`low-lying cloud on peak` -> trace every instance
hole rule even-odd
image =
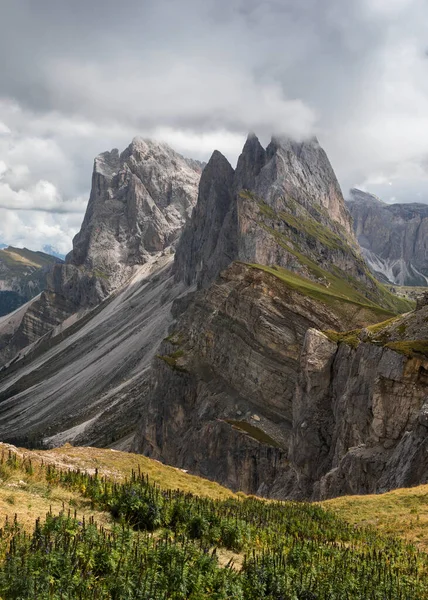
[[[12,3],[0,0],[5,18],[0,21],[0,52],[7,57],[0,65],[0,241],[40,248],[41,238],[35,227],[43,229],[44,241],[65,251],[80,223],[89,194],[92,161],[97,154],[113,147],[125,148],[136,134],[166,141],[183,154],[205,161],[216,147],[234,163],[249,129],[265,140],[275,131],[301,138],[316,134],[328,153],[345,193],[353,185],[362,186],[387,201],[428,201],[428,65],[426,27],[428,8],[424,0],[300,0],[184,0],[175,3],[170,0],[127,0],[125,6],[111,0],[82,1],[48,0],[16,0]]]

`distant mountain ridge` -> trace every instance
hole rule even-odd
[[[346,203],[353,220],[354,231],[362,250],[363,255],[371,269],[381,281],[399,285],[416,286],[428,286],[428,205],[420,203],[386,204],[374,195],[353,188],[350,193],[350,198]]]
[[[10,246],[6,246],[0,250],[0,317],[13,311],[42,292],[46,285],[48,271],[54,265],[63,261],[44,252],[36,251],[32,251],[25,248],[17,248]]]
[[[66,256],[66,255],[61,253],[51,245],[44,245],[42,249],[43,251],[44,252],[50,255],[60,259],[64,261]]]

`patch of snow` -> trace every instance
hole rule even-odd
[[[383,259],[369,249],[362,247],[362,253],[368,265],[371,269],[373,271],[381,274],[392,284],[403,286],[416,279],[421,279],[428,285],[428,278],[410,263],[406,263],[405,259]]]

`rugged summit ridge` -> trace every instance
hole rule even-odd
[[[354,230],[359,242],[364,256],[371,269],[381,281],[385,281],[393,284],[415,286],[428,284],[428,251],[426,247],[426,241],[428,233],[428,206],[424,204],[386,204],[377,197],[357,189],[353,189],[350,193],[350,199],[346,202],[353,220]]]
[[[255,135],[250,133],[239,158],[235,172],[224,156],[216,150],[202,174],[197,204],[177,246],[174,268],[177,280],[203,287],[209,285],[222,270],[235,260],[251,263],[281,266],[328,286],[331,277],[339,277],[349,282],[369,300],[382,305],[387,301],[392,309],[395,301],[391,298],[387,299],[370,273],[358,249],[351,222],[337,179],[325,153],[315,138],[304,142],[296,142],[286,138],[274,137],[265,150]]]
[[[111,287],[116,287],[129,276],[134,266],[146,262],[149,257],[174,243],[190,215],[196,199],[201,170],[197,164],[188,161],[165,144],[139,138],[135,138],[127,149],[120,154],[116,149],[102,154],[95,159],[90,199],[81,229],[73,241],[73,250],[67,257],[67,263],[96,271],[108,278]]]
[[[348,213],[336,178],[326,155],[316,139],[298,143],[286,138],[273,137],[267,148],[263,148],[255,134],[249,134],[234,171],[225,157],[216,151],[202,174],[198,202],[191,219],[178,245],[175,263],[177,278],[203,286],[209,284],[219,272],[234,260],[278,265],[299,270],[311,277],[306,265],[299,261],[299,252],[320,261],[327,266],[334,262],[339,267],[353,270],[357,277],[364,269],[363,265],[355,266],[359,259]]]
[[[80,232],[74,238],[72,251],[67,255],[65,264],[57,264],[47,274],[46,289],[41,296],[16,318],[8,324],[6,331],[0,330],[1,347],[0,364],[10,359],[21,349],[48,333],[72,314],[93,308],[133,275],[137,266],[145,263],[174,244],[196,201],[201,167],[196,161],[189,161],[163,143],[135,138],[125,151],[120,154],[116,149],[101,154],[94,161],[91,194]]]

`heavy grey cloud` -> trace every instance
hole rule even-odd
[[[2,18],[0,24],[0,139],[0,212],[9,216],[0,228],[1,239],[36,246],[40,237],[31,225],[34,214],[47,223],[49,242],[62,248],[70,244],[70,237],[83,212],[88,193],[93,156],[114,146],[124,148],[136,134],[162,138],[184,154],[206,159],[216,146],[234,162],[247,130],[255,130],[265,142],[273,131],[301,137],[316,133],[329,154],[344,189],[357,184],[390,201],[428,201],[428,41],[425,29],[428,13],[426,0],[180,0],[90,0],[0,0]]]

